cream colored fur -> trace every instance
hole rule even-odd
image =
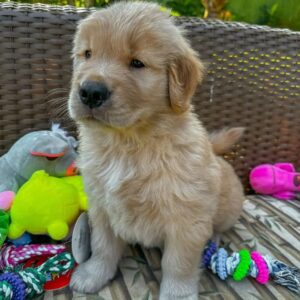
[[[231,166],[215,154],[208,134],[194,113],[190,102],[203,73],[203,67],[197,55],[166,13],[161,12],[157,4],[139,3],[119,3],[91,15],[78,26],[74,44],[74,70],[69,102],[70,115],[76,120],[80,134],[80,157],[78,163],[90,201],[89,215],[92,229],[92,257],[77,268],[72,278],[71,287],[79,292],[92,293],[99,291],[114,275],[126,243],[139,243],[147,247],[159,246],[163,248],[162,269],[163,273],[159,300],[198,299],[198,270],[202,250],[214,231],[221,232],[231,227],[240,215],[243,199],[242,187]],[[112,91],[111,98],[100,107],[91,110],[80,102],[78,94],[79,87],[86,80],[102,80]],[[228,142],[226,136],[228,130],[219,135],[226,145],[216,147],[220,153],[238,139],[238,134]],[[146,68],[134,69],[130,66],[131,59],[140,59]],[[91,57],[87,59],[83,56],[86,50],[91,50]]]

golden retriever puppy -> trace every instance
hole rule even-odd
[[[212,144],[206,131],[192,110],[191,99],[203,74],[203,67],[197,55],[167,13],[160,11],[159,5],[140,2],[122,2],[100,11],[94,12],[79,24],[74,41],[74,69],[69,102],[69,114],[78,124],[80,136],[80,154],[78,165],[84,178],[85,188],[90,200],[89,215],[92,233],[91,241],[92,257],[78,267],[71,280],[71,287],[79,292],[92,293],[99,291],[114,275],[126,243],[139,243],[147,247],[158,246],[163,248],[162,268],[163,274],[159,299],[198,299],[199,262],[203,248],[215,230],[219,232],[227,229],[234,224],[241,212],[243,197],[242,187],[233,170],[228,164],[214,153]],[[221,153],[240,137],[242,129],[230,129],[212,137],[216,152]]]

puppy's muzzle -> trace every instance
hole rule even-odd
[[[89,81],[85,81],[80,88],[79,92],[79,96],[81,101],[84,105],[86,105],[91,109],[99,107],[106,101],[110,98],[111,92],[103,82]]]

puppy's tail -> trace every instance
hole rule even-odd
[[[235,127],[233,128],[226,128],[219,131],[215,131],[213,132],[209,135],[211,143],[212,143],[214,153],[218,155],[224,154],[226,152],[240,139],[243,134],[245,130],[245,128],[241,127]]]

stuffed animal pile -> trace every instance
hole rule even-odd
[[[36,131],[27,134],[18,140],[10,149],[8,153],[0,157],[0,209],[6,210],[9,209],[17,191],[32,176],[35,171],[43,170],[51,176],[60,177],[74,175],[77,173],[75,165],[75,160],[77,156],[76,150],[77,144],[75,138],[68,136],[66,132],[60,128],[58,124],[53,124],[52,130]]]
[[[71,229],[81,212],[87,210],[88,202],[83,186],[82,178],[77,173],[77,169],[75,165],[77,141],[55,123],[50,130],[37,131],[26,134],[15,143],[6,154],[0,157],[0,299],[26,299],[31,298],[47,289],[62,288],[62,283],[67,286],[75,262],[72,256],[67,250],[63,242],[71,238]],[[39,242],[47,240],[47,244]]]

